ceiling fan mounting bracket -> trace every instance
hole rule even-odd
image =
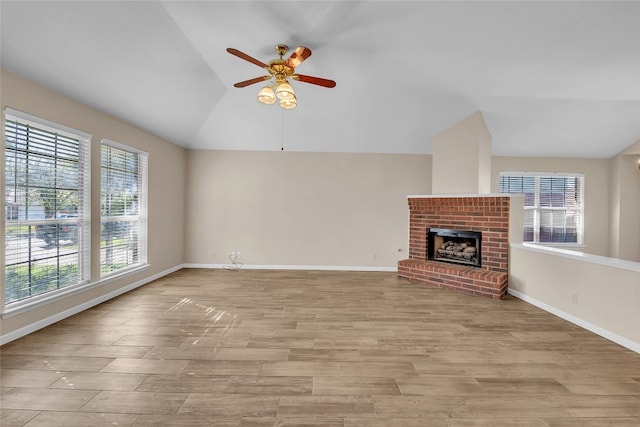
[[[287,53],[289,49],[288,46],[287,46],[283,44],[278,44],[275,46],[275,50],[281,58]]]

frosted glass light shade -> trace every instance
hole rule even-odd
[[[277,86],[275,93],[278,98],[282,100],[289,100],[294,98],[295,94],[293,89],[290,84],[285,81]]]
[[[266,104],[274,104],[276,100],[276,96],[272,88],[268,86],[265,86],[260,90],[258,94],[258,98],[259,102]]]
[[[296,108],[297,104],[297,101],[295,95],[290,99],[284,99],[280,100],[280,107],[284,109],[291,109]]]

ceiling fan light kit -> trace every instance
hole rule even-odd
[[[236,49],[231,48],[227,48],[227,52],[231,54],[254,64],[268,71],[270,75],[259,77],[236,83],[234,86],[239,88],[270,80],[272,81],[258,92],[257,100],[262,103],[269,105],[274,104],[278,98],[280,107],[284,109],[294,109],[297,105],[297,99],[293,88],[288,81],[288,78],[306,83],[332,88],[336,86],[335,81],[322,78],[297,74],[295,72],[295,68],[301,64],[304,60],[311,56],[311,50],[302,46],[297,48],[286,61],[283,57],[289,50],[287,46],[282,44],[279,44],[274,47],[280,58],[275,59],[266,64]]]
[[[297,105],[297,101],[295,95],[293,98],[280,101],[280,107],[284,109],[292,109],[296,107]]]
[[[275,103],[276,101],[276,96],[274,90],[269,86],[264,86],[259,92],[257,97],[259,102],[270,105]]]
[[[275,91],[277,97],[282,100],[288,100],[293,99],[295,95],[293,89],[289,83],[285,80],[284,82],[280,83],[277,87]]]

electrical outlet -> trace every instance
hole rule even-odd
[[[579,296],[577,293],[574,293],[573,295],[572,293],[571,302],[574,304],[578,304]]]

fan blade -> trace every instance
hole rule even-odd
[[[288,66],[294,68],[298,66],[312,54],[311,50],[303,46],[300,46],[294,51],[290,57],[286,62]]]
[[[272,76],[262,76],[260,77],[259,77],[240,82],[234,84],[234,87],[239,88],[245,87],[250,85],[268,80],[272,78]]]
[[[254,64],[262,68],[267,68],[268,66],[264,63],[238,50],[233,48],[226,48],[227,52],[238,57]]]
[[[317,77],[295,74],[290,77],[295,80],[307,83],[313,84],[330,88],[336,87],[336,82],[332,80]]]

